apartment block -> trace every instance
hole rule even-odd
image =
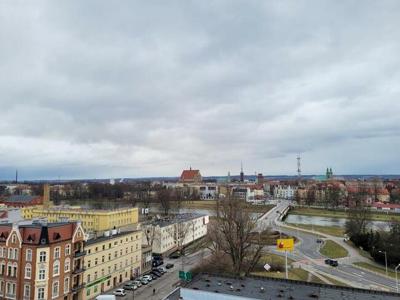
[[[101,232],[138,223],[138,208],[126,208],[110,210],[98,210],[59,206],[51,206],[47,207],[43,206],[44,207],[26,207],[21,210],[23,218],[25,219],[46,218],[48,222],[73,221],[80,221],[82,226],[86,232]]]
[[[5,224],[0,224],[0,299],[33,300],[44,300],[48,299],[61,300],[74,300],[81,299],[81,290],[83,285],[80,266],[81,258],[76,256],[77,249],[82,249],[85,237],[83,229],[79,223],[67,223],[33,223],[21,225]]]
[[[85,251],[86,253],[84,265],[84,281],[86,285],[83,299],[93,299],[100,294],[108,291],[126,281],[136,277],[141,273],[142,253],[141,249],[142,239],[142,232],[137,230],[123,232],[116,230],[106,231],[103,236],[93,239],[88,240],[85,245]]]

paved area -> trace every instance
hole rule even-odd
[[[281,212],[285,210],[290,203],[287,201],[281,201],[276,207],[269,212],[259,221],[269,225],[276,230],[279,230],[287,234],[298,237],[299,243],[296,244],[294,252],[289,254],[288,256],[302,265],[304,269],[312,272],[316,272],[320,274],[342,282],[353,287],[389,291],[396,291],[396,283],[394,279],[372,272],[355,267],[351,264],[356,261],[364,261],[373,262],[362,256],[352,247],[346,243],[340,238],[325,234],[308,230],[299,229],[295,227],[286,225],[278,219],[279,215],[278,211]],[[346,258],[339,259],[339,268],[331,267],[324,264],[325,257],[319,253],[320,246],[317,242],[317,239],[322,237],[324,239],[329,239],[333,240],[348,250],[349,254]],[[270,251],[282,256],[282,253],[275,251],[274,247],[270,247]]]

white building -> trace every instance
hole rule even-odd
[[[195,214],[187,213],[189,214],[183,214],[177,215],[172,219],[168,219],[158,220],[146,225],[143,225],[143,244],[148,245],[152,245],[153,249],[153,253],[161,254],[175,250],[181,246],[185,246],[207,234],[207,225],[209,221],[209,217],[205,215]]]
[[[292,199],[296,196],[295,195],[297,188],[296,186],[286,185],[278,185],[274,187],[274,198],[285,199]]]
[[[216,199],[218,191],[217,190],[217,186],[215,185],[202,185],[198,187],[199,196],[201,200],[212,200]]]

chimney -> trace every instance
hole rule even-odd
[[[51,203],[50,202],[50,185],[48,184],[44,184],[43,193],[43,204],[45,207],[49,207]]]

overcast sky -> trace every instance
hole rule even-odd
[[[302,168],[304,174],[322,174],[328,165],[337,174],[400,174],[400,1],[281,1],[75,1],[0,1],[0,179],[11,179],[18,167],[21,179],[96,178],[162,176],[178,176],[183,168],[199,168],[204,176],[238,174],[242,160],[245,173],[262,172],[266,175],[296,173],[296,154],[302,155]]]

